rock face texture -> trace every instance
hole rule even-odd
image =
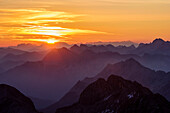
[[[88,86],[85,89],[81,94],[78,102],[72,105],[72,106],[61,108],[56,110],[56,113],[170,113],[170,103],[162,96],[158,94],[154,94],[148,89],[139,84],[139,83],[126,80],[121,77],[113,75],[111,75],[108,79],[107,81],[104,79],[99,78],[99,79]]]
[[[4,84],[0,84],[0,113],[38,113],[35,108],[33,103],[32,102],[29,98],[25,96],[20,92],[16,89],[10,86]]]

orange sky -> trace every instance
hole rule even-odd
[[[14,45],[19,43],[52,41],[55,40],[56,42],[63,41],[68,43],[72,43],[104,41],[123,41],[130,40],[136,42],[149,42],[158,37],[164,38],[166,40],[170,40],[170,0],[106,0],[0,0],[0,46]]]

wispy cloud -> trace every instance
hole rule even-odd
[[[22,36],[22,38],[27,39],[27,36],[31,36],[35,35],[36,36],[38,35],[39,37],[45,35],[45,36],[54,37],[56,36],[57,38],[59,37],[63,39],[65,37],[69,35],[82,34],[95,34],[106,33],[104,32],[90,30],[86,30],[77,28],[67,28],[59,26],[58,27],[58,23],[71,23],[81,21],[83,20],[80,18],[86,15],[78,14],[73,14],[65,12],[56,11],[52,11],[43,9],[0,9],[0,35],[4,37],[6,33],[7,34],[15,37],[16,40],[18,35],[19,38]],[[30,38],[35,38],[33,37],[32,37]]]

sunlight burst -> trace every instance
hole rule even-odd
[[[44,42],[50,44],[55,44],[56,42],[60,42],[60,40],[54,38],[50,38],[48,39],[26,39],[30,41],[31,41]]]
[[[53,44],[57,42],[59,42],[59,40],[57,40],[53,38],[54,39],[48,39],[45,41],[49,44]]]

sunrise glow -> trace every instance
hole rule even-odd
[[[170,0],[0,0],[0,113],[78,113],[130,113],[170,113],[170,22]]]
[[[54,38],[49,38],[51,39],[29,39],[27,40],[31,41],[35,42],[33,41],[38,42],[44,42],[50,44],[56,44],[54,43],[59,42],[61,41]]]
[[[53,44],[60,41],[58,40],[53,39],[49,39],[45,41],[50,44]]]
[[[89,0],[85,1],[81,0],[75,2],[71,0],[67,1],[59,0],[58,1],[52,0],[40,0],[36,1],[18,0],[1,0],[0,9],[0,44],[3,45],[2,41],[9,42],[19,39],[16,43],[20,43],[24,41],[28,41],[31,39],[46,39],[53,38],[65,41],[69,43],[82,43],[98,41],[119,41],[130,40],[136,42],[147,42],[157,37],[161,37],[168,40],[170,36],[169,30],[170,22],[170,14],[169,16],[170,8],[170,4],[169,0],[146,0],[142,1],[138,0],[121,0],[118,2],[115,0]],[[11,45],[11,43],[6,43],[7,45]],[[13,41],[12,44],[16,44]],[[43,41],[39,41],[40,43]]]

